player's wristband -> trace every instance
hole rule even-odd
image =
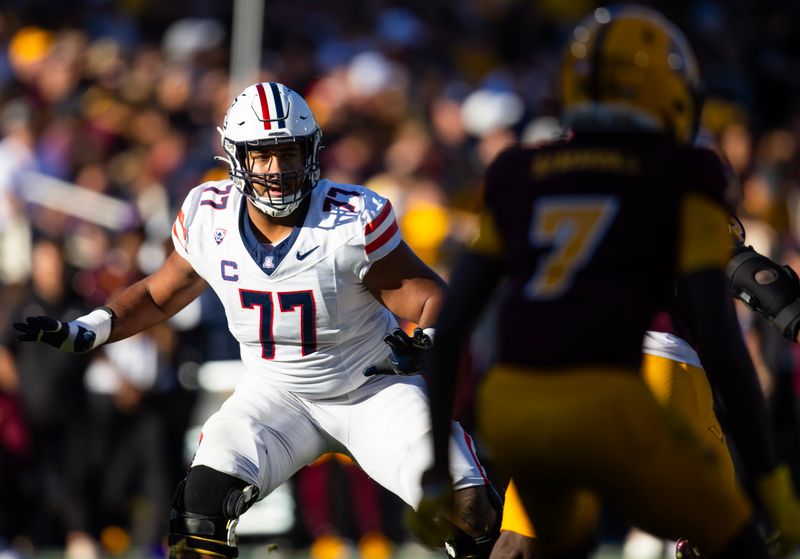
[[[431,341],[431,343],[434,343],[435,339],[435,337],[436,329],[432,327],[428,327],[423,329],[423,333],[429,337]]]
[[[112,311],[106,307],[100,307],[85,315],[76,319],[75,322],[80,324],[89,330],[95,333],[96,337],[92,347],[94,348],[106,342],[110,336],[114,316]]]

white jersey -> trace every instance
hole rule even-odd
[[[210,285],[224,305],[230,330],[240,344],[242,360],[249,371],[261,376],[271,385],[310,399],[325,399],[348,393],[365,382],[364,368],[385,358],[390,351],[381,338],[397,325],[394,316],[374,298],[362,281],[372,264],[396,248],[402,240],[390,202],[363,186],[347,185],[321,180],[312,191],[309,209],[302,227],[297,227],[287,239],[273,246],[260,244],[253,233],[247,214],[246,199],[228,180],[203,183],[189,193],[173,226],[172,236],[175,249]]]
[[[675,361],[688,364],[698,368],[703,368],[699,356],[691,345],[684,339],[670,333],[654,331],[646,331],[643,341],[643,345],[642,349],[643,353],[663,357]]]

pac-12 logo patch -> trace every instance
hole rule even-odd
[[[226,235],[226,230],[222,228],[217,228],[214,233],[214,238],[215,242],[219,245],[224,239]]]

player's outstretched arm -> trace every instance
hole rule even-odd
[[[745,344],[729,294],[729,283],[721,269],[708,269],[693,273],[681,279],[678,285],[677,294],[679,303],[687,309],[691,333],[695,340],[698,352],[710,382],[716,389],[728,411],[731,433],[742,455],[748,474],[757,475],[775,467],[776,455],[767,429],[766,410],[754,367]]]
[[[489,296],[503,276],[502,266],[492,257],[474,252],[468,252],[456,263],[448,293],[436,323],[436,342],[431,351],[428,382],[429,386],[432,426],[434,463],[422,476],[423,495],[419,505],[416,524],[436,526],[435,520],[438,514],[446,515],[447,511],[441,509],[448,504],[450,485],[449,456],[449,440],[460,357],[464,345]]]
[[[749,479],[754,482],[754,495],[766,508],[775,531],[776,556],[785,557],[800,544],[800,505],[786,467],[778,463],[772,439],[767,429],[766,408],[753,365],[743,340],[736,316],[729,299],[727,280],[720,270],[708,270],[690,275],[681,281],[678,289],[679,297],[689,310],[690,326],[704,367],[711,383],[717,390],[728,412],[730,433],[739,450]]]
[[[197,274],[188,261],[173,251],[159,270],[127,288],[107,306],[115,313],[114,326],[108,341],[111,342],[126,338],[145,330],[170,318],[202,293],[208,286],[204,279]]]
[[[448,454],[447,450],[458,371],[462,352],[475,324],[494,290],[504,276],[504,269],[495,258],[478,252],[468,251],[455,264],[448,293],[436,323],[436,342],[431,352],[429,381],[433,431],[435,460],[447,461]]]
[[[102,344],[124,339],[164,321],[184,307],[201,293],[208,286],[183,257],[173,252],[158,271],[127,288],[106,306],[96,309],[89,314],[68,322],[62,322],[48,316],[26,317],[24,323],[17,323],[13,325],[20,333],[18,340],[23,341],[40,341],[67,352],[84,353]]]

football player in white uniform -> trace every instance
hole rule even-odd
[[[319,157],[321,132],[304,98],[280,83],[258,83],[246,88],[231,104],[220,132],[231,179],[201,184],[189,193],[171,230],[175,250],[157,272],[128,288],[106,306],[65,324],[48,317],[29,317],[19,327],[22,340],[39,340],[67,351],[80,352],[131,336],[171,317],[210,286],[224,305],[230,330],[240,343],[242,359],[248,371],[231,396],[206,423],[191,468],[177,492],[170,523],[172,555],[180,557],[236,557],[235,526],[238,517],[259,498],[263,498],[301,468],[329,450],[348,453],[374,479],[415,508],[421,498],[420,475],[432,463],[428,401],[421,370],[424,355],[433,343],[433,324],[444,295],[445,283],[403,243],[390,202],[363,186],[338,184],[320,178]],[[448,552],[458,557],[487,556],[500,529],[497,501],[468,435],[454,422],[450,446],[456,499]],[[399,329],[395,316],[419,325],[412,338]]]

